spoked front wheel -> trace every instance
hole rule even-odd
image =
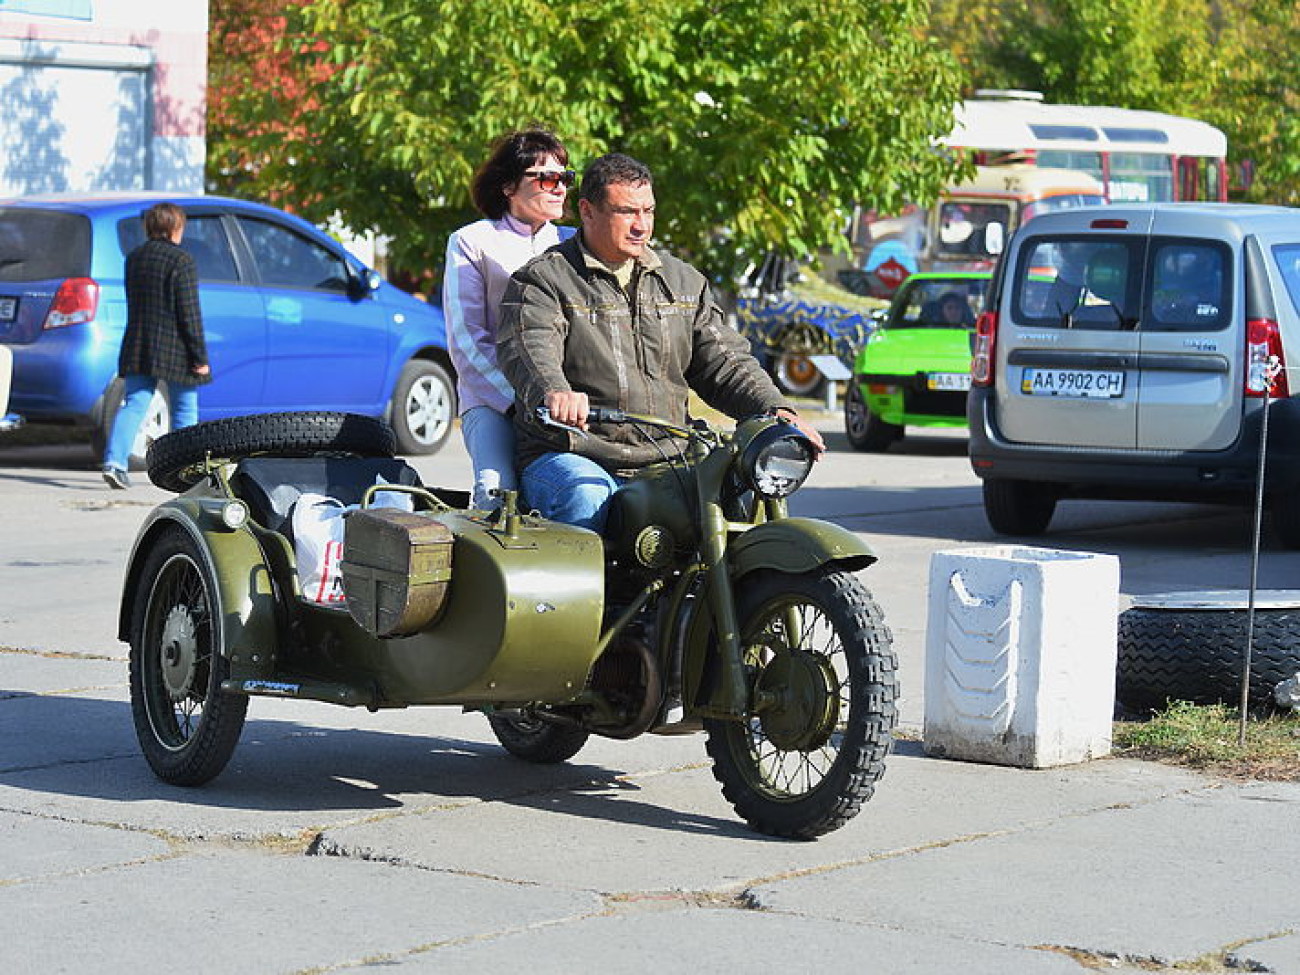
[[[773,835],[809,840],[838,828],[854,817],[883,774],[896,716],[897,678],[891,635],[867,589],[850,573],[829,568],[798,576],[766,571],[745,578],[738,606],[742,646],[753,687],[754,712],[741,721],[706,720],[707,748],[725,796],[754,830]]]
[[[158,777],[172,784],[190,786],[205,783],[221,772],[233,753],[244,723],[249,698],[221,692],[221,683],[229,674],[228,660],[219,653],[220,608],[214,583],[194,540],[180,528],[168,528],[157,538],[145,564],[133,614],[130,656],[130,687],[134,724],[145,758]]]

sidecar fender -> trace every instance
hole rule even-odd
[[[246,527],[232,530],[220,522],[220,502],[181,496],[154,509],[138,533],[128,564],[118,619],[118,639],[130,643],[132,619],[135,603],[146,581],[142,577],[143,564],[156,537],[170,525],[186,531],[196,543],[215,586],[220,605],[217,617],[219,651],[246,670],[259,671],[271,667],[278,649],[275,594],[265,557],[253,533]]]
[[[865,568],[878,560],[870,546],[853,533],[837,525],[818,519],[793,517],[759,524],[734,536],[728,545],[732,576],[739,577],[758,569],[771,569],[789,573],[805,573],[831,563],[838,563],[851,570]]]

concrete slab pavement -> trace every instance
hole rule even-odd
[[[832,966],[891,973],[1039,973],[1184,969],[1300,973],[1300,904],[1288,883],[1300,858],[1300,785],[1224,782],[1182,770],[1120,759],[1035,771],[939,761],[904,741],[872,800],[849,826],[813,844],[776,841],[747,832],[721,796],[705,761],[702,737],[593,741],[567,766],[539,769],[504,756],[481,717],[442,708],[370,713],[302,702],[255,700],[232,766],[206,788],[167,788],[149,773],[133,737],[124,650],[111,629],[122,564],[143,511],[167,495],[145,485],[119,503],[90,467],[33,465],[0,463],[0,498],[28,521],[0,523],[0,964],[6,972],[150,973],[176,969],[281,973],[395,968],[413,972],[509,965],[549,973],[587,965],[615,972],[806,970]],[[901,456],[831,455],[808,490],[817,509],[873,540],[883,561],[865,574],[896,633],[909,727],[920,728],[926,568],[933,550],[990,542],[974,482],[955,447],[922,439]],[[1238,514],[1191,506],[1114,506],[1068,512],[1054,546],[1120,553],[1126,591],[1239,585]],[[415,465],[436,483],[463,483],[468,464],[458,443]],[[1300,568],[1297,554],[1265,551],[1265,585]]]

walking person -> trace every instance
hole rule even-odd
[[[784,418],[804,432],[820,452],[825,446],[818,432],[798,416],[751,353],[749,345],[727,322],[702,272],[678,259],[650,248],[656,205],[651,170],[635,159],[615,152],[593,161],[584,172],[579,193],[580,233],[515,272],[501,305],[500,364],[516,390],[515,419],[524,502],[548,518],[602,531],[609,498],[627,476],[678,451],[653,441],[628,425],[589,423],[589,407],[596,406],[661,417],[679,425],[686,425],[690,389],[734,419],[767,412]],[[583,438],[541,426],[533,411],[547,406],[553,419],[587,432]]]
[[[472,201],[485,218],[458,229],[448,240],[442,298],[451,358],[457,373],[462,432],[473,468],[473,505],[488,510],[498,505],[494,490],[516,490],[514,432],[508,413],[515,393],[498,366],[496,345],[499,304],[512,272],[534,257],[573,235],[574,230],[554,224],[563,214],[568,190],[574,181],[574,172],[567,168],[570,154],[557,137],[542,129],[526,129],[501,138],[475,176],[471,188]]]
[[[127,324],[119,357],[118,372],[124,384],[124,402],[115,417],[103,459],[102,476],[113,489],[125,489],[131,485],[127,470],[132,446],[159,382],[165,382],[169,390],[173,430],[195,424],[198,417],[198,386],[211,381],[202,322],[194,259],[180,247],[187,218],[179,206],[161,202],[148,209],[142,217],[147,240],[127,256],[125,267]]]

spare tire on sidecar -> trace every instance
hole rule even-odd
[[[147,468],[151,482],[165,490],[182,493],[203,477],[205,462],[209,457],[232,460],[264,454],[281,457],[310,456],[323,453],[347,454],[362,457],[395,457],[397,438],[385,422],[367,416],[337,412],[293,412],[260,414],[219,419],[179,429],[153,442],[148,449]]]

